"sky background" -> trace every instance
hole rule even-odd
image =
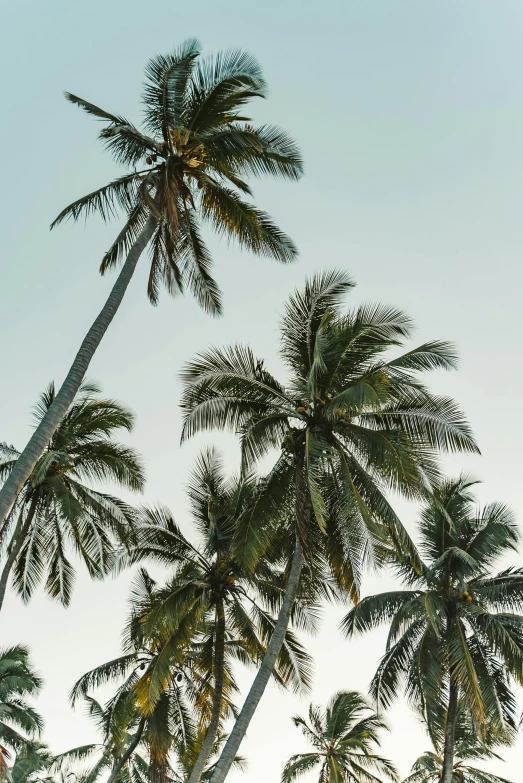
[[[116,169],[96,141],[97,124],[62,98],[65,89],[138,122],[143,67],[150,56],[168,52],[186,37],[199,36],[206,52],[229,47],[245,47],[260,60],[270,87],[269,99],[252,107],[256,121],[280,124],[297,138],[307,163],[302,183],[255,182],[255,198],[300,245],[300,261],[287,269],[214,241],[217,276],[224,292],[225,316],[210,320],[191,299],[165,297],[152,309],[145,296],[147,265],[144,256],[122,307],[91,366],[90,376],[137,413],[136,429],[128,439],[146,458],[148,480],[145,501],[167,503],[190,535],[184,489],[191,461],[205,443],[223,447],[228,468],[235,471],[239,454],[233,436],[202,436],[180,448],[179,371],[183,363],[210,344],[249,343],[272,371],[279,375],[278,322],[286,296],[312,272],[334,266],[346,269],[359,281],[351,302],[380,300],[408,310],[418,326],[416,340],[449,339],[457,343],[462,360],[459,373],[434,375],[433,389],[454,396],[467,411],[484,456],[448,460],[449,471],[470,470],[482,479],[480,498],[505,500],[522,518],[521,443],[523,437],[521,335],[523,160],[523,5],[520,0],[339,0],[264,0],[201,0],[197,3],[45,0],[4,0],[0,8],[0,71],[2,75],[1,306],[0,438],[21,447],[30,433],[32,404],[50,380],[61,381],[83,336],[107,295],[113,278],[98,276],[98,263],[119,226],[97,220],[48,231],[49,223],[67,203],[110,180]],[[56,752],[95,739],[81,706],[71,711],[66,694],[80,674],[118,653],[131,573],[110,582],[92,583],[81,573],[68,611],[39,595],[25,608],[12,593],[5,602],[0,644],[26,642],[46,685],[38,703],[46,721],[46,738]],[[310,699],[324,704],[337,689],[366,689],[384,648],[384,632],[347,643],[337,631],[342,610],[328,609],[320,633],[309,643],[317,664],[313,692],[297,698],[270,687],[254,719],[243,747],[251,783],[277,783],[285,758],[305,747],[289,717],[306,709]],[[393,732],[384,738],[383,753],[392,757],[404,775],[429,742],[401,697],[388,716]],[[508,762],[487,765],[509,779],[520,780],[520,746],[504,753]],[[387,587],[391,580],[372,575],[363,584],[366,594]],[[401,507],[407,523],[416,517],[416,507]],[[247,687],[254,673],[240,672],[240,682]]]

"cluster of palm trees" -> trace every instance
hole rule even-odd
[[[97,579],[137,565],[121,654],[82,676],[71,691],[72,702],[84,700],[101,740],[54,756],[40,740],[42,721],[28,701],[41,687],[23,645],[2,651],[0,658],[0,777],[14,781],[67,780],[72,775],[86,783],[223,782],[233,767],[243,768],[240,745],[270,679],[297,692],[311,684],[311,660],[297,634],[317,627],[319,607],[326,601],[353,604],[341,627],[348,638],[387,622],[391,630],[367,699],[357,692],[338,691],[324,710],[311,705],[308,721],[295,718],[314,751],[290,757],[282,772],[283,783],[317,768],[321,783],[399,781],[395,765],[378,754],[383,712],[397,696],[406,695],[426,726],[433,748],[415,762],[409,783],[499,783],[503,780],[472,765],[515,740],[519,728],[515,686],[523,683],[523,568],[493,572],[497,561],[519,545],[518,527],[509,510],[499,502],[478,508],[469,478],[446,479],[441,470],[442,454],[479,451],[464,414],[452,399],[433,394],[423,380],[426,372],[456,367],[454,346],[439,340],[409,347],[412,324],[406,313],[379,304],[347,308],[346,299],[355,284],[342,269],[318,273],[288,299],[282,320],[280,350],[285,375],[277,378],[247,345],[208,349],[182,367],[183,441],[202,431],[231,429],[241,441],[241,463],[235,476],[227,477],[220,455],[210,447],[198,457],[187,486],[194,536],[185,537],[168,508],[132,505],[105,491],[103,484],[140,493],[146,480],[140,455],[114,440],[118,430],[132,430],[134,415],[84,379],[93,356],[118,309],[143,251],[149,250],[148,297],[155,303],[163,286],[171,294],[189,289],[207,312],[221,313],[221,302],[202,228],[207,225],[251,251],[289,263],[298,253],[292,241],[250,201],[249,176],[301,177],[303,163],[294,141],[276,126],[255,127],[245,112],[249,100],[265,95],[266,87],[258,64],[242,50],[202,58],[198,41],[189,40],[170,56],[153,58],[146,69],[143,129],[72,94],[65,96],[103,124],[99,137],[126,173],[64,209],[52,225],[98,211],[105,220],[123,209],[126,222],[102,260],[101,273],[121,264],[121,270],[104,307],[89,330],[60,389],[50,386],[38,402],[34,434],[22,452],[7,444],[0,445],[0,608],[10,586],[27,602],[42,582],[49,596],[69,605],[78,561]],[[369,566],[394,569],[406,589],[360,598],[362,578]],[[421,505],[416,533],[408,533],[389,500],[392,491]],[[257,672],[242,704],[234,673],[237,662],[252,666]],[[93,692],[112,684],[113,697],[101,704]],[[156,581],[146,568],[158,565],[166,580]],[[261,457],[274,462],[263,476],[257,471]]]

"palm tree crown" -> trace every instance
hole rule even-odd
[[[493,503],[478,509],[471,493],[472,481],[463,476],[458,479],[442,481],[423,511],[419,525],[420,555],[414,568],[411,555],[400,558],[396,568],[409,589],[380,594],[363,599],[345,618],[343,626],[348,635],[369,630],[385,622],[391,623],[386,651],[372,684],[372,693],[382,707],[389,705],[406,683],[407,697],[422,710],[435,745],[444,745],[448,755],[447,776],[450,772],[459,701],[464,700],[479,738],[484,740],[491,731],[503,736],[516,730],[516,703],[509,686],[511,678],[523,683],[523,619],[519,614],[523,608],[523,569],[508,569],[491,576],[491,569],[500,556],[516,548],[519,535],[513,515],[503,504]]]
[[[285,483],[295,492],[297,464],[303,487],[302,509],[295,516],[302,547],[308,549],[307,503],[322,532],[338,527],[338,539],[329,554],[334,573],[338,573],[345,589],[352,589],[358,577],[356,553],[370,552],[377,519],[398,535],[403,528],[379,488],[392,488],[412,496],[438,474],[435,458],[438,450],[477,450],[468,425],[453,400],[432,395],[416,376],[430,369],[455,367],[455,356],[451,346],[442,342],[427,343],[394,359],[385,359],[384,353],[403,343],[413,329],[409,318],[401,312],[381,305],[360,307],[346,314],[341,311],[340,302],[354,284],[344,272],[329,272],[316,277],[288,301],[281,329],[281,356],[291,375],[285,384],[278,381],[248,347],[236,346],[208,351],[186,366],[182,375],[185,385],[182,404],[184,419],[183,439],[205,428],[227,428],[239,432],[246,466],[275,448],[281,450],[271,491]]]
[[[119,429],[132,430],[134,415],[116,401],[100,397],[98,386],[85,382],[19,495],[2,534],[6,562],[2,576],[2,599],[10,570],[14,564],[14,584],[24,601],[28,601],[47,571],[46,588],[48,594],[67,604],[70,599],[75,570],[66,552],[70,547],[84,562],[91,576],[100,577],[107,573],[114,561],[114,542],[126,542],[132,532],[135,516],[131,507],[114,496],[92,489],[91,482],[109,481],[133,491],[140,491],[145,483],[142,463],[134,450],[112,440],[113,433]],[[0,447],[0,478],[6,478],[16,461],[17,451],[3,443]],[[52,404],[56,394],[52,383],[36,406],[36,420],[40,420]]]
[[[313,752],[294,755],[286,763],[281,776],[282,783],[291,783],[297,778],[320,766],[319,783],[379,783],[383,776],[394,781],[400,779],[393,763],[373,752],[379,745],[379,731],[387,727],[375,713],[371,711],[362,696],[356,692],[340,692],[334,695],[324,711],[311,704],[309,710],[309,722],[299,716],[293,719],[296,726],[300,727],[304,735],[314,748]]]
[[[254,208],[243,196],[252,192],[244,177],[266,175],[298,179],[302,172],[302,161],[295,144],[285,132],[274,126],[254,127],[243,109],[252,98],[266,96],[266,85],[259,66],[251,55],[239,50],[220,52],[216,57],[202,58],[198,40],[188,40],[170,55],[154,57],[147,66],[143,96],[144,130],[140,130],[120,115],[111,114],[72,94],[66,93],[68,99],[105,124],[100,136],[117,163],[131,169],[128,173],[66,207],[54,221],[53,226],[68,217],[77,218],[97,210],[105,220],[120,207],[127,215],[126,223],[102,261],[101,272],[115,265],[129,250],[150,218],[156,223],[151,243],[151,264],[148,285],[149,298],[156,303],[162,284],[171,294],[188,286],[205,309],[218,313],[221,308],[219,290],[210,273],[211,257],[201,234],[200,221],[254,252],[271,256],[283,262],[291,261],[296,255],[295,245],[272,222],[267,214]]]
[[[235,658],[243,662],[260,663],[274,625],[270,612],[279,609],[283,592],[282,583],[284,575],[279,567],[280,554],[274,551],[281,541],[276,541],[260,557],[254,570],[250,571],[235,558],[239,520],[250,512],[259,487],[253,474],[225,478],[221,457],[214,449],[208,449],[200,455],[192,472],[188,490],[193,522],[199,533],[200,542],[195,545],[185,538],[170,513],[164,509],[145,509],[137,534],[137,540],[122,557],[121,565],[129,565],[146,559],[173,570],[165,586],[157,586],[149,579],[148,589],[140,600],[136,593],[128,635],[142,646],[149,635],[159,646],[138,687],[144,709],[153,703],[169,678],[172,667],[187,668],[189,680],[204,690],[199,696],[202,726],[208,722],[210,715],[201,698],[205,691],[212,695],[211,683],[216,681],[216,647],[222,623],[224,675],[222,711],[228,706],[235,687],[230,665]],[[274,675],[281,685],[290,684],[296,689],[310,685],[310,660],[293,634],[289,632]],[[310,625],[312,618],[307,601],[300,601],[294,609],[298,625]]]

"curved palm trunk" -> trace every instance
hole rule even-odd
[[[36,463],[65,415],[79,388],[96,350],[113,319],[122,301],[127,288],[135,270],[139,258],[152,236],[158,220],[151,214],[144,227],[130,251],[119,275],[105,304],[86,335],[63,383],[53,402],[42,419],[17,461],[0,491],[0,525],[3,523],[22,486],[29,477]]]
[[[297,538],[287,585],[279,615],[273,631],[269,645],[252,686],[226,743],[211,779],[211,783],[223,783],[228,774],[248,728],[250,722],[261,699],[273,670],[279,653],[283,645],[299,583],[303,561],[303,554],[300,542]]]
[[[219,727],[222,705],[224,678],[225,640],[225,614],[223,601],[219,600],[216,605],[216,632],[214,666],[214,693],[211,717],[208,728],[195,764],[191,772],[188,783],[199,783],[217,736]]]
[[[449,701],[446,720],[445,731],[445,741],[443,759],[443,768],[442,772],[441,783],[452,783],[454,760],[455,735],[457,719],[458,693],[457,688],[451,681],[449,695]]]
[[[129,760],[139,743],[141,739],[145,725],[146,717],[142,717],[139,723],[136,734],[121,758],[114,763],[113,768],[109,777],[107,783],[114,783],[122,769]]]
[[[30,505],[25,522],[19,527],[15,531],[13,538],[13,543],[0,577],[0,611],[3,604],[11,570],[19,554],[31,526],[38,504],[38,495],[36,492]]]

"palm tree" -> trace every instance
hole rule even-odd
[[[122,558],[121,564],[126,566],[147,559],[172,570],[166,586],[157,586],[143,570],[133,592],[133,610],[126,635],[139,658],[143,673],[133,684],[139,711],[148,716],[174,677],[181,677],[199,720],[198,733],[202,741],[189,778],[190,783],[198,783],[216,744],[223,719],[232,714],[231,702],[236,688],[232,672],[232,661],[260,664],[274,627],[274,621],[269,611],[280,606],[283,574],[271,561],[275,555],[266,552],[252,571],[244,568],[233,556],[232,547],[239,520],[252,506],[258,486],[254,476],[244,475],[227,480],[218,453],[210,448],[200,456],[192,473],[188,491],[193,521],[200,534],[200,544],[194,545],[185,538],[167,509],[146,509],[137,532],[137,541]],[[310,660],[292,632],[288,631],[273,673],[279,685],[298,688],[310,685]],[[114,672],[120,674],[122,668],[113,664],[84,676],[75,692],[84,693]],[[303,600],[296,607],[296,621],[307,624],[307,607]]]
[[[93,767],[96,776],[104,771],[110,773],[106,783],[118,783],[140,746],[146,748],[149,756],[148,778],[154,783],[163,783],[170,771],[169,755],[174,749],[178,751],[191,743],[196,734],[193,718],[194,706],[187,694],[187,671],[190,667],[171,667],[164,688],[146,713],[140,708],[136,695],[136,687],[145,672],[158,658],[159,641],[147,639],[143,647],[138,647],[133,636],[127,640],[128,651],[117,658],[101,665],[83,675],[75,684],[71,692],[71,701],[74,707],[79,698],[87,699],[89,704],[94,704],[103,734],[103,744],[97,748],[103,750],[100,769]],[[142,602],[152,593],[155,583],[142,568],[135,579],[132,591],[133,599]],[[98,707],[88,692],[94,687],[105,686],[119,680],[115,694],[105,707]],[[83,752],[82,747],[71,752],[71,758],[80,758]],[[88,752],[92,753],[93,749],[89,747]]]
[[[156,636],[162,628],[164,648],[153,668],[144,677],[137,691],[143,707],[156,699],[168,677],[162,667],[170,668],[174,660],[180,666],[186,657],[186,647],[180,639],[190,629],[192,645],[195,636],[194,629],[199,629],[202,661],[193,667],[192,676],[202,677],[201,686],[210,687],[209,672],[212,678],[211,713],[202,717],[206,731],[200,752],[191,773],[188,783],[198,783],[217,739],[224,710],[230,702],[232,681],[230,671],[230,658],[237,657],[243,662],[260,663],[275,624],[264,603],[274,609],[280,602],[283,573],[269,562],[275,556],[265,550],[253,571],[245,569],[234,557],[233,548],[240,518],[250,511],[256,494],[257,484],[254,476],[244,475],[226,481],[220,456],[212,448],[201,455],[192,474],[189,489],[193,521],[200,533],[202,544],[196,548],[185,539],[168,513],[149,511],[139,531],[139,541],[124,561],[133,563],[145,557],[177,568],[166,586],[156,590],[138,610],[139,632]],[[281,685],[292,684],[296,689],[311,684],[308,657],[290,631],[280,652],[274,674]]]
[[[301,728],[302,732],[314,749],[312,752],[293,755],[282,770],[281,783],[291,783],[297,778],[320,766],[319,783],[379,783],[382,779],[382,775],[391,780],[398,781],[399,775],[392,762],[376,754],[373,750],[379,746],[379,730],[387,728],[383,721],[371,710],[365,700],[357,691],[340,691],[332,697],[325,711],[312,704],[309,708],[309,722],[298,716],[293,718],[294,724]]]
[[[143,748],[147,750],[149,759],[148,769],[141,772],[153,783],[162,783],[169,779],[176,779],[183,774],[188,776],[200,753],[207,732],[202,728],[201,716],[211,714],[214,693],[209,693],[208,682],[202,682],[202,657],[202,644],[196,645],[192,655],[190,650],[186,649],[187,658],[182,666],[172,665],[168,675],[168,680],[154,702],[143,709],[136,698],[136,690],[145,669],[158,660],[157,644],[152,643],[153,652],[149,649],[143,649],[111,661],[85,674],[75,685],[72,692],[73,705],[81,695],[91,703],[98,705],[85,693],[91,684],[98,685],[117,679],[118,675],[125,678],[113,698],[104,709],[98,709],[104,721],[104,743],[97,746],[83,746],[69,751],[66,760],[78,761],[95,753],[101,754],[90,771],[87,783],[95,783],[101,774],[109,772],[107,783],[118,783],[135,762],[142,768],[143,758],[135,755]],[[143,580],[149,592],[153,581],[142,571],[137,581]],[[173,770],[171,763],[173,752],[178,760],[177,771]],[[224,717],[231,715],[231,704],[227,702]],[[209,771],[208,765],[202,774],[202,779],[208,779]],[[215,752],[217,742],[221,745],[220,734],[210,755]],[[211,675],[207,672],[207,681]],[[232,689],[236,685],[231,681]]]
[[[91,697],[86,696],[89,717],[93,720],[102,737],[102,742],[75,747],[54,757],[51,766],[52,770],[75,774],[79,764],[83,766],[82,783],[96,783],[108,774],[112,777],[111,773],[118,763],[118,774],[113,777],[121,783],[131,780],[137,783],[148,783],[150,776],[150,766],[148,760],[139,752],[144,745],[144,727],[140,717],[129,708],[129,704],[124,700],[114,699],[105,707]]]
[[[127,168],[126,174],[69,205],[57,216],[53,226],[68,218],[76,219],[98,211],[105,221],[121,209],[127,217],[124,225],[102,261],[101,273],[126,260],[106,302],[84,339],[53,404],[31,438],[0,493],[0,526],[73,400],[95,352],[118,309],[142,252],[149,245],[151,262],[148,286],[149,299],[156,303],[162,285],[173,294],[188,287],[205,310],[218,314],[221,309],[220,292],[211,274],[212,257],[201,235],[200,222],[209,225],[219,234],[238,241],[241,247],[288,263],[298,254],[292,241],[278,229],[266,213],[258,210],[243,197],[252,193],[245,177],[267,175],[297,180],[302,172],[302,160],[295,144],[285,132],[274,126],[253,127],[243,108],[253,98],[266,96],[266,86],[258,63],[248,54],[238,50],[221,52],[215,57],[202,59],[199,42],[189,39],[170,55],[154,57],[147,65],[144,92],[145,126],[143,132],[120,115],[110,113],[68,92],[65,97],[105,124],[99,136],[117,163]]]
[[[16,500],[3,531],[5,561],[0,578],[0,605],[1,609],[11,572],[14,567],[14,585],[24,601],[28,601],[47,571],[46,588],[48,594],[68,605],[71,596],[74,568],[67,555],[69,547],[83,560],[92,577],[101,577],[112,567],[114,556],[114,541],[125,542],[132,532],[135,516],[131,507],[111,495],[92,489],[86,482],[106,480],[135,491],[143,489],[144,475],[141,462],[135,451],[114,441],[111,436],[118,429],[132,430],[134,415],[116,401],[99,397],[99,388],[92,384],[84,383]],[[10,475],[15,465],[18,454],[12,446],[0,443],[0,479]],[[36,419],[41,422],[56,397],[52,383],[41,396],[36,408]]]
[[[18,645],[0,650],[0,744],[0,779],[6,776],[7,770],[7,761],[11,756],[13,752],[21,752],[28,741],[39,736],[43,726],[42,720],[38,713],[27,703],[26,698],[36,696],[41,688],[42,682],[31,667],[27,648]]]
[[[387,707],[406,684],[407,696],[414,705],[420,705],[434,745],[443,745],[443,766],[442,783],[452,783],[459,700],[466,702],[477,737],[484,741],[489,730],[504,735],[516,732],[516,705],[509,681],[523,682],[523,618],[519,614],[523,608],[523,569],[507,569],[492,577],[491,570],[497,559],[516,547],[519,535],[513,515],[503,504],[493,503],[478,509],[471,492],[474,482],[462,476],[456,480],[444,480],[436,487],[432,498],[422,511],[419,529],[421,556],[413,567],[412,556],[399,557],[396,568],[408,588],[364,598],[344,619],[343,628],[348,636],[374,628],[385,622],[391,623],[386,650],[370,690],[380,706]]]
[[[493,751],[492,746],[502,742],[506,744],[509,737],[496,735],[495,730],[492,737],[487,734],[486,743],[479,742],[470,713],[463,701],[458,704],[458,718],[456,723],[455,740],[455,755],[451,783],[512,783],[505,779],[471,766],[465,762],[495,759],[502,761],[501,757]],[[411,773],[403,783],[440,783],[443,773],[443,749],[440,744],[435,747],[434,751],[428,751],[418,758],[412,768]]]
[[[327,272],[315,277],[289,300],[282,325],[282,357],[291,374],[286,385],[277,381],[247,347],[208,350],[186,366],[183,372],[184,439],[203,429],[219,428],[239,431],[245,467],[275,448],[281,452],[265,486],[274,502],[285,502],[292,511],[290,518],[294,544],[284,599],[268,650],[213,776],[213,783],[222,783],[263,693],[284,638],[299,582],[304,558],[308,563],[317,547],[311,543],[316,529],[326,533],[322,552],[336,582],[356,600],[362,563],[369,558],[386,532],[400,546],[408,539],[382,490],[390,487],[412,497],[437,476],[436,458],[438,450],[477,450],[468,426],[453,401],[430,394],[417,377],[419,373],[432,368],[450,369],[456,362],[450,345],[440,342],[427,343],[392,360],[384,357],[385,352],[402,344],[411,332],[411,322],[402,312],[383,306],[364,306],[346,314],[341,312],[340,304],[353,283],[344,272]],[[255,514],[236,543],[237,557],[255,561],[257,548],[263,538],[262,514]]]

